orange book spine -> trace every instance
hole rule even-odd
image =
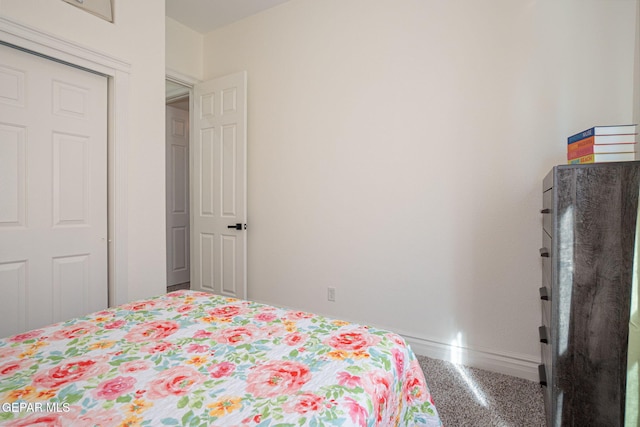
[[[569,144],[567,149],[569,154],[570,153],[579,149],[586,146],[590,146],[594,145],[595,141],[594,135],[590,137],[580,140],[573,143]]]

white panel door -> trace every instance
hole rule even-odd
[[[0,338],[106,308],[107,301],[107,78],[4,46],[0,44],[0,296]]]
[[[168,106],[166,106],[166,157],[167,225],[167,286],[190,282],[189,237],[189,115],[187,111]]]
[[[194,87],[194,145],[191,156],[192,196],[192,224],[191,243],[192,263],[191,288],[239,298],[246,298],[246,97],[246,72],[241,72],[199,84]]]

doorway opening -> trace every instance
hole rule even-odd
[[[190,289],[190,201],[189,158],[190,88],[167,78],[166,83],[166,135],[165,141],[166,151],[166,230],[167,292],[183,289]]]
[[[246,250],[247,192],[247,96],[247,72],[243,71],[204,81],[193,80],[169,69],[167,73],[168,88],[182,90],[182,94],[172,92],[171,101],[179,101],[182,96],[188,94],[189,117],[181,119],[181,123],[173,124],[171,120],[167,120],[169,132],[181,129],[193,134],[191,145],[183,150],[180,158],[188,161],[189,170],[180,184],[185,189],[183,193],[176,193],[176,200],[184,203],[184,209],[176,209],[182,213],[190,206],[188,217],[188,233],[183,227],[168,232],[167,245],[168,267],[176,259],[175,265],[189,263],[188,279],[181,279],[168,286],[182,287],[241,299],[245,299],[247,294]],[[190,243],[182,243],[180,247],[189,248],[189,253],[175,257],[181,252],[173,249],[188,238]],[[169,191],[176,186],[170,182],[166,185]],[[168,176],[172,171],[172,165],[168,170]]]

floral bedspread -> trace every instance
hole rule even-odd
[[[415,356],[402,338],[384,330],[251,302],[191,291],[180,291],[147,300],[140,301],[0,340],[0,426],[195,426],[244,427],[327,426],[441,426],[440,420]]]

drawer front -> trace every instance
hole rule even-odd
[[[554,191],[550,190],[543,193],[543,209],[541,210],[542,216],[543,228],[549,235],[553,237],[553,230],[552,232],[553,224],[553,192]]]
[[[551,306],[550,301],[546,300],[541,300],[541,307],[542,325],[547,327],[548,329],[547,333],[550,337],[551,323]]]
[[[552,426],[552,417],[553,395],[552,370],[553,368],[551,364],[551,346],[541,345],[542,360],[544,368],[544,375],[540,371],[541,378],[541,382],[545,380],[547,385],[542,387],[545,411],[547,419],[547,425]]]
[[[541,356],[542,362],[545,367],[547,384],[549,385],[552,384],[552,380],[551,376],[552,372],[552,345],[548,344],[541,343]]]
[[[538,367],[539,377],[539,382],[541,386],[546,387],[548,386],[548,384],[546,372],[546,368],[544,364],[540,364]]]
[[[552,411],[552,406],[551,408],[552,400],[552,387],[542,387],[544,404],[546,421],[546,426],[553,426]]]
[[[551,261],[550,257],[541,257],[542,269],[542,286],[546,288],[547,290],[548,299],[551,300],[552,296],[550,293],[552,288],[551,284],[552,270],[551,265]],[[552,242],[548,242],[549,244]]]
[[[554,184],[554,171],[553,169],[547,173],[543,180],[543,192],[545,192],[553,188]]]
[[[549,292],[551,290],[552,266],[551,262],[552,256],[552,239],[547,233],[543,231],[542,234],[542,247],[540,253],[541,258],[542,262],[542,286],[546,287]],[[547,254],[545,257],[545,249]],[[551,299],[551,295],[549,295],[549,299]]]
[[[550,333],[549,335],[550,328],[544,325],[543,325],[538,328],[539,336],[540,343],[545,345],[546,346],[551,343],[550,342]]]

